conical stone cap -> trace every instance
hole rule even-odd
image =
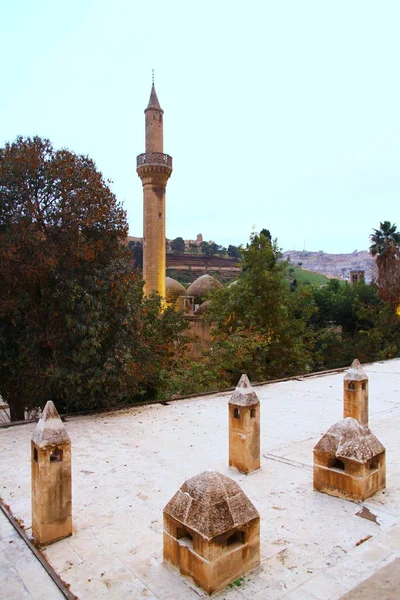
[[[31,438],[34,443],[41,448],[44,448],[48,446],[53,446],[70,442],[70,439],[57,411],[56,407],[52,401],[48,401],[45,406],[36,428]]]
[[[231,479],[215,471],[206,471],[187,480],[164,508],[164,513],[196,532],[208,540],[242,526],[254,519],[259,517],[259,513],[246,495],[237,483]]]
[[[146,110],[153,109],[159,110],[162,111],[156,92],[153,82],[151,92],[148,105],[146,109]]]
[[[240,406],[250,406],[254,405],[259,404],[259,400],[257,395],[254,390],[246,374],[243,374],[240,379],[236,388],[229,401],[229,404]]]
[[[367,381],[368,377],[362,367],[358,359],[354,359],[350,367],[347,371],[343,379],[347,381],[349,380],[358,381]]]

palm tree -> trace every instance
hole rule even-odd
[[[369,249],[371,255],[376,257],[376,261],[378,272],[377,282],[380,288],[384,291],[386,296],[393,297],[394,300],[399,297],[400,289],[400,235],[395,224],[392,225],[389,221],[380,222],[380,229],[373,229],[374,233],[370,235],[372,243]]]

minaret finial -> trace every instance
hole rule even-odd
[[[154,69],[152,69],[152,84],[154,87]]]

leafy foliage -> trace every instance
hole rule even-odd
[[[214,340],[212,350],[212,361],[220,366],[221,370],[232,382],[236,382],[241,373],[245,372],[253,379],[258,380],[285,377],[308,369],[311,363],[303,341],[306,337],[304,315],[297,311],[285,276],[286,264],[277,261],[279,251],[275,242],[271,242],[268,236],[261,234],[252,234],[250,242],[242,252],[242,270],[236,283],[217,291],[212,297],[208,318],[214,325]],[[302,294],[308,294],[306,290]]]
[[[373,229],[374,233],[370,237],[372,243],[370,247],[370,251],[371,255],[376,257],[378,273],[377,283],[381,291],[382,297],[387,299],[393,304],[398,305],[400,300],[400,235],[395,224],[392,225],[388,220],[380,224],[380,229]]]
[[[0,150],[0,387],[3,398],[10,404],[12,419],[22,419],[26,408],[42,406],[51,398],[60,411],[80,410],[124,403],[156,387],[160,369],[168,364],[172,357],[177,337],[185,326],[181,315],[169,309],[160,315],[160,298],[144,299],[140,277],[130,266],[130,252],[121,244],[128,232],[125,213],[92,161],[65,150],[54,150],[49,141],[36,138],[19,139]]]
[[[341,284],[337,280],[332,280],[324,287],[313,289],[313,300],[315,304],[315,310],[308,322],[308,326],[314,333],[312,351],[315,366],[315,370],[334,368],[344,366],[350,363],[355,356],[363,362],[388,359],[400,354],[400,320],[390,304],[382,300],[376,285],[367,285],[363,282],[352,285],[347,283]]]
[[[172,241],[170,245],[171,249],[174,253],[181,253],[185,252],[185,243],[182,237],[178,237],[173,240]]]

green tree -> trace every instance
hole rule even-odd
[[[172,241],[170,246],[172,251],[175,253],[183,253],[185,250],[185,243],[182,237],[177,237]]]
[[[217,291],[213,294],[207,318],[214,323],[212,354],[211,361],[219,365],[223,376],[230,374],[231,383],[236,381],[242,372],[246,372],[252,380],[259,380],[283,377],[308,370],[311,366],[312,362],[304,342],[306,335],[304,314],[310,310],[311,303],[304,299],[310,294],[306,291],[301,291],[302,299],[296,295],[296,303],[285,276],[286,264],[275,260],[279,251],[275,242],[272,243],[265,235],[252,234],[250,242],[242,252],[242,270],[236,283]],[[298,307],[305,300],[302,310]]]
[[[354,357],[358,357],[362,362],[370,362],[376,360],[381,360],[397,356],[400,351],[400,320],[391,305],[380,297],[379,291],[376,285],[368,285],[363,282],[352,285],[335,280],[331,280],[326,286],[312,289],[315,310],[309,320],[308,327],[315,333],[312,342],[312,351],[316,369],[326,369],[339,367],[350,364]]]
[[[240,252],[238,247],[231,245],[229,245],[228,248],[228,256],[229,256],[236,259],[237,260],[239,260],[240,256]]]
[[[210,256],[214,254],[215,253],[213,249],[209,243],[205,241],[202,241],[200,245],[201,252],[206,256]]]
[[[370,237],[372,243],[370,247],[370,252],[372,256],[376,257],[376,261],[378,273],[377,283],[382,293],[383,297],[388,299],[394,304],[398,304],[400,299],[400,235],[395,224],[392,225],[389,221],[380,222],[380,229],[373,229],[374,233]]]
[[[156,387],[160,371],[171,359],[178,334],[186,327],[180,314],[168,309],[160,315],[160,298],[143,299],[142,282],[131,266],[130,252],[122,245],[127,233],[126,214],[90,158],[64,150],[54,150],[49,141],[36,137],[18,139],[0,150],[0,388],[2,396],[9,404],[13,420],[24,419],[24,409],[43,406],[47,400],[52,399],[60,411],[81,410],[130,402],[132,398]]]

